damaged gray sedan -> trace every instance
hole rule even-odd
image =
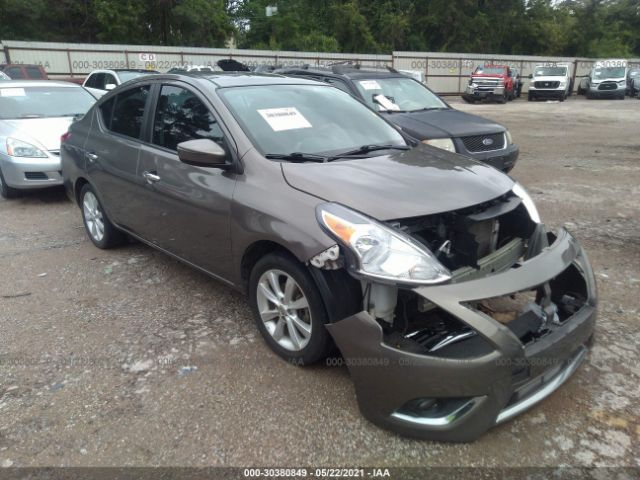
[[[122,244],[128,234],[248,294],[258,328],[273,351],[291,362],[304,365],[323,360],[338,347],[351,373],[362,413],[375,424],[407,435],[449,441],[472,441],[492,426],[507,421],[548,396],[574,372],[584,358],[593,335],[596,316],[596,291],[593,273],[583,249],[567,231],[548,232],[524,187],[492,167],[434,147],[418,144],[348,94],[327,85],[306,80],[255,74],[214,74],[202,76],[158,75],[133,81],[101,98],[83,119],[73,124],[62,140],[63,179],[70,197],[79,204],[89,239],[100,249]]]

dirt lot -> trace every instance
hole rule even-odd
[[[597,342],[588,360],[565,386],[531,411],[491,431],[474,444],[443,444],[403,438],[370,425],[358,412],[353,386],[346,368],[321,366],[301,370],[280,360],[262,343],[242,296],[179,263],[138,243],[113,251],[99,251],[85,238],[79,211],[60,190],[32,193],[13,201],[0,201],[0,466],[91,465],[251,465],[504,466],[608,465],[640,467],[640,348],[640,100],[594,101],[572,98],[564,103],[529,103],[521,99],[506,105],[466,105],[452,98],[453,106],[506,123],[522,151],[512,175],[530,190],[547,225],[569,227],[586,246],[598,278],[601,301]]]

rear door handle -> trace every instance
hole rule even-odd
[[[157,182],[161,180],[160,176],[158,176],[156,172],[152,171],[143,171],[143,176],[147,182],[147,183],[152,184]]]
[[[90,152],[87,152],[86,154],[86,158],[91,162],[93,163],[94,162],[98,159],[98,155],[94,153]]]

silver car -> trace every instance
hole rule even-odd
[[[15,197],[20,190],[62,185],[60,154],[60,139],[74,120],[84,115],[95,101],[94,97],[82,87],[72,83],[48,81],[3,81],[0,85],[0,194],[5,198]]]

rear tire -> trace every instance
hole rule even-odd
[[[101,249],[107,249],[122,245],[126,239],[125,234],[116,228],[108,218],[93,188],[90,184],[85,184],[82,189],[80,195],[80,206],[82,213],[83,223],[87,234],[94,245]]]
[[[249,299],[257,327],[270,348],[282,358],[297,365],[307,365],[315,363],[327,357],[332,351],[334,344],[325,325],[329,320],[318,288],[306,267],[292,257],[283,253],[270,253],[259,260],[252,269],[249,281]]]
[[[0,194],[3,198],[8,199],[12,199],[18,197],[20,193],[20,191],[14,188],[7,185],[1,170],[0,168]]]

